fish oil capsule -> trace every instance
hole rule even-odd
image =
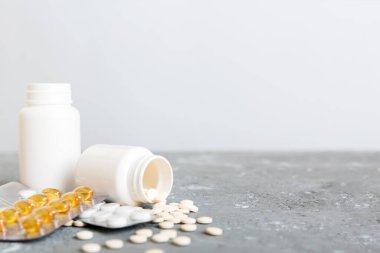
[[[44,194],[48,197],[48,201],[50,201],[55,200],[60,198],[62,194],[61,193],[60,191],[54,188],[46,188],[42,190],[42,194]]]
[[[54,211],[58,214],[66,214],[70,209],[70,202],[67,200],[61,199],[57,199],[52,201],[49,203],[49,206],[53,208]]]
[[[34,212],[33,212],[38,219],[42,222],[46,224],[49,223],[51,223],[54,218],[55,214],[53,207],[49,206],[43,206],[34,210]]]
[[[20,217],[20,213],[18,209],[12,208],[4,208],[0,213],[1,221],[2,219],[5,224],[10,224],[15,223],[17,222],[19,217]]]
[[[67,192],[69,193],[66,193],[62,195],[62,199],[67,200],[69,201],[70,205],[72,208],[76,207],[81,203],[82,199],[82,197],[76,193],[72,192]]]
[[[41,223],[39,219],[34,215],[27,215],[29,216],[22,217],[21,220],[21,225],[23,229],[24,229],[26,233],[34,233],[39,232],[41,227]]]
[[[39,207],[43,206],[47,204],[49,200],[47,195],[43,194],[37,194],[30,196],[28,199],[34,203],[35,207]]]
[[[14,205],[15,208],[19,210],[21,216],[25,216],[31,213],[33,210],[35,206],[35,205],[32,201],[28,200],[23,200],[16,202]]]
[[[76,193],[83,198],[81,199],[85,201],[91,200],[94,194],[94,191],[89,187],[81,186],[74,189],[75,194]]]

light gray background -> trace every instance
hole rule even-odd
[[[140,1],[118,0],[106,1],[92,0],[38,1],[0,0],[0,152],[17,150],[17,112],[23,106],[24,86],[30,82],[69,82],[73,84],[74,101],[82,116],[83,147],[96,143],[141,145],[160,150],[237,150],[262,149],[380,149],[380,0],[319,0],[315,1],[253,0],[158,0]]]

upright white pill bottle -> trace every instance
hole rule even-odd
[[[27,85],[26,96],[26,106],[19,112],[19,167],[20,181],[24,184],[38,191],[47,187],[53,187],[64,191],[68,191],[73,189],[75,185],[74,178],[74,173],[76,165],[81,153],[80,138],[80,118],[78,110],[72,106],[71,92],[71,88],[70,84],[62,83],[35,83]]]

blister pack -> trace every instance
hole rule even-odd
[[[66,223],[79,215],[83,212],[93,207],[104,200],[106,196],[97,196],[90,187],[76,187],[73,191],[62,194],[59,190],[52,188],[43,189],[40,194],[35,192],[24,185],[17,182],[11,182],[4,185],[0,186],[0,241],[23,241],[37,239],[45,236],[53,232]]]

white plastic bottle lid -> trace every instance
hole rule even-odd
[[[147,149],[142,147],[103,145],[98,144],[87,148],[82,154],[77,164],[75,180],[77,185],[84,185],[93,188],[96,193],[108,195],[110,200],[120,203],[132,205],[143,203],[153,203],[153,202],[166,199],[170,192],[173,184],[173,172],[170,163],[162,156],[155,155]],[[154,189],[157,193],[153,199],[148,193],[150,189]]]

